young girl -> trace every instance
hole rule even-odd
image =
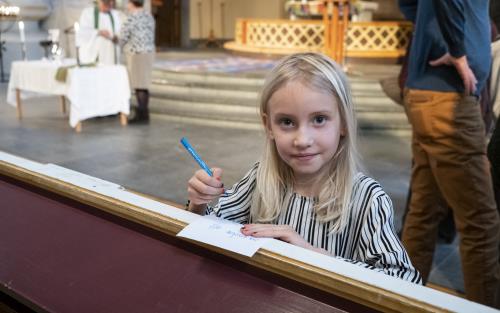
[[[421,277],[412,265],[393,228],[393,210],[391,201],[376,181],[358,172],[356,142],[356,125],[350,89],[345,76],[339,66],[324,55],[312,53],[301,53],[284,58],[269,74],[261,96],[260,113],[267,136],[265,149],[260,161],[252,167],[245,177],[230,189],[225,191],[221,182],[222,169],[213,168],[213,178],[201,169],[188,181],[189,210],[200,213],[211,214],[243,224],[242,233],[251,236],[276,238],[301,247],[349,260],[353,263],[416,283],[421,283]],[[217,204],[213,207],[206,205],[218,198]]]

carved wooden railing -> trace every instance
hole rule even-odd
[[[321,9],[323,17],[325,44],[323,49],[325,53],[341,64],[343,64],[345,55],[344,48],[346,29],[348,25],[349,5],[349,0],[326,0]]]
[[[225,48],[235,51],[268,54],[288,54],[298,52],[311,51],[328,53],[325,37],[325,22],[318,20],[298,20],[294,21],[274,19],[238,19],[236,23],[235,41],[225,43]],[[346,30],[342,49],[346,57],[375,58],[395,58],[404,56],[412,29],[411,23],[407,22],[349,22]]]

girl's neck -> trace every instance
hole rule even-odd
[[[303,179],[299,181],[295,180],[294,183],[294,192],[303,196],[308,197],[317,197],[319,194],[322,179],[319,177],[314,177],[307,179]]]

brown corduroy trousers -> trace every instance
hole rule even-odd
[[[446,206],[438,205],[442,196],[453,211],[456,227],[460,237],[460,252],[467,299],[487,305],[497,306],[497,292],[500,280],[499,254],[500,224],[492,187],[491,175],[487,158],[483,123],[478,100],[474,97],[450,92],[439,92],[409,89],[405,93],[405,109],[413,129],[412,148],[414,163],[412,170],[411,187],[412,196],[403,231],[403,242],[415,267],[419,270],[426,282],[430,272],[437,236],[438,224],[446,214]]]

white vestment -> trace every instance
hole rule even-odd
[[[111,10],[109,13],[99,12],[98,17],[98,29],[95,28],[95,7],[90,7],[83,10],[80,17],[79,24],[79,30],[76,36],[76,44],[79,49],[79,57],[82,64],[92,63],[98,60],[98,63],[105,64],[112,64],[119,63],[120,58],[119,55],[120,51],[119,46],[110,40],[98,35],[98,30],[107,30],[112,36],[119,35],[122,22],[120,14],[117,10]],[[113,24],[111,20],[110,14],[113,16]]]

